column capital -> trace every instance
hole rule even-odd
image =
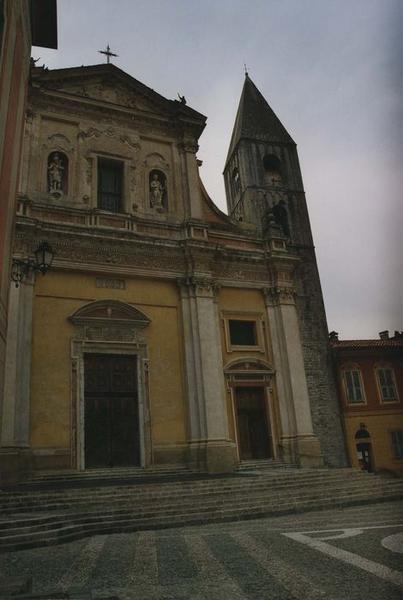
[[[210,298],[215,299],[217,295],[220,288],[220,285],[212,279],[208,277],[196,276],[192,276],[184,278],[178,279],[177,281],[182,293],[190,294],[194,296],[201,297],[206,297]]]
[[[291,285],[283,286],[272,286],[263,288],[262,290],[265,300],[266,306],[274,306],[283,304],[295,305],[295,297],[296,293],[295,288]]]

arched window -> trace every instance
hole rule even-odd
[[[149,184],[150,206],[158,211],[167,210],[168,206],[168,200],[167,179],[165,174],[160,170],[154,169],[150,171],[149,178]]]
[[[282,181],[282,167],[281,162],[278,157],[272,154],[266,154],[263,159],[264,175],[265,183],[271,186],[277,186],[281,185]]]
[[[47,186],[48,192],[58,194],[58,195],[67,194],[68,190],[68,158],[63,152],[55,151],[48,155],[47,169]]]

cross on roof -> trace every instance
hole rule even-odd
[[[97,51],[103,54],[106,55],[108,65],[110,62],[110,56],[117,57],[118,55],[110,51],[110,47],[108,43],[106,49],[106,50]]]

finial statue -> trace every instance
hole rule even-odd
[[[181,103],[186,105],[187,103],[186,99],[184,95],[180,95],[179,93],[177,94],[179,99]]]

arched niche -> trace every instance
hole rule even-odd
[[[47,161],[47,191],[52,194],[61,195],[67,195],[68,191],[69,160],[66,154],[58,150],[55,150],[49,153]]]
[[[160,169],[152,169],[149,173],[149,204],[151,208],[160,211],[166,211],[168,208],[168,192],[167,177],[165,173]]]

